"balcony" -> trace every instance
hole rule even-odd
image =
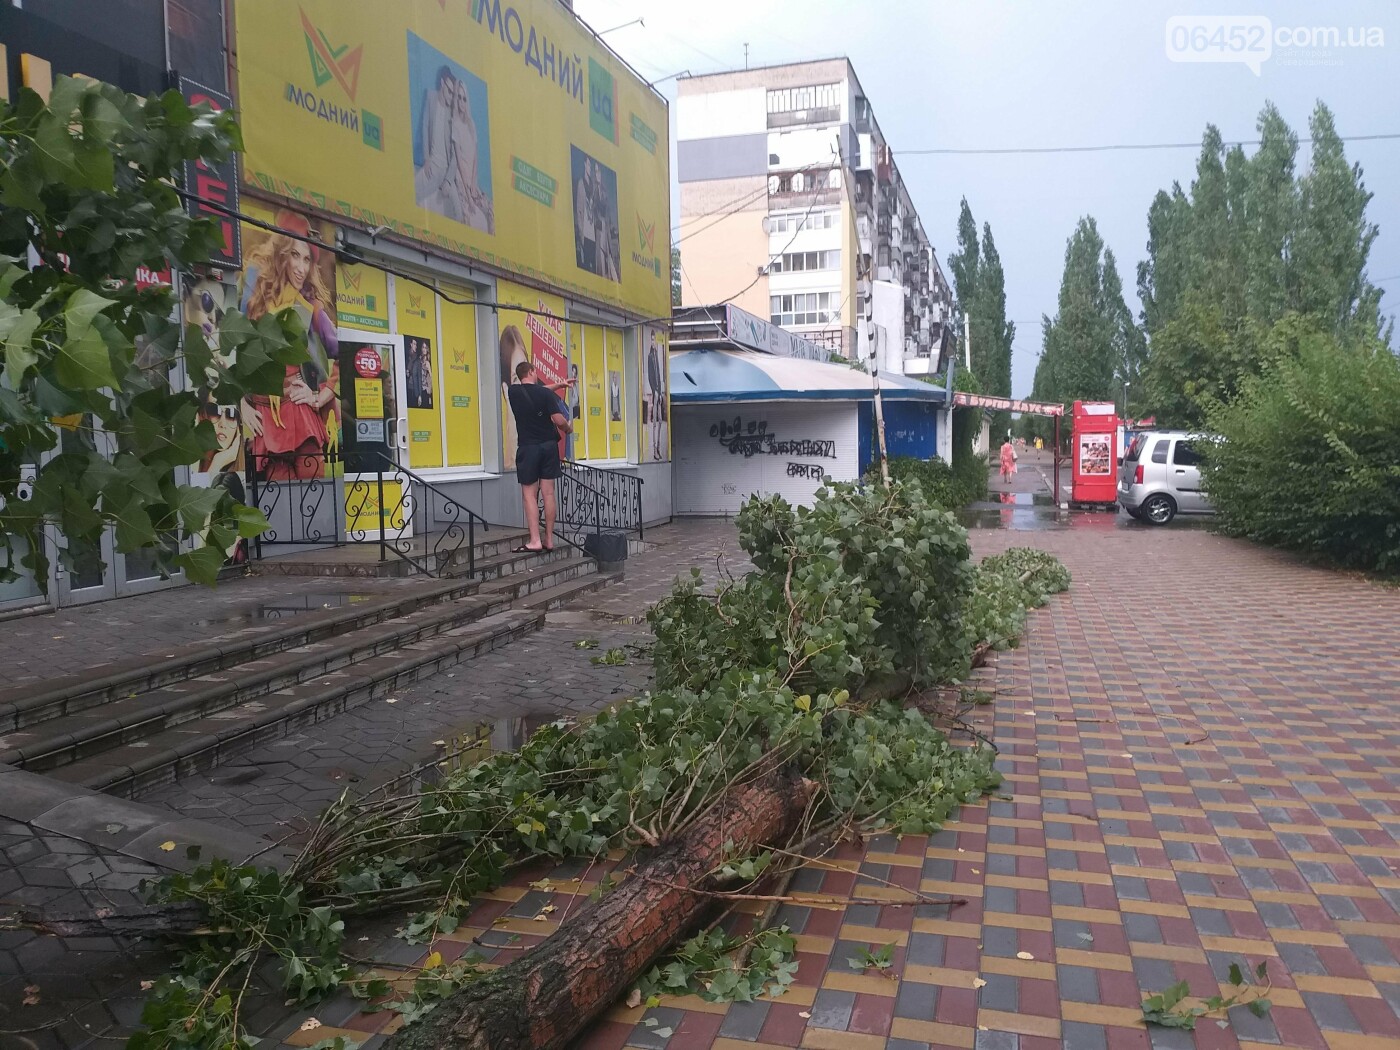
[[[769,112],[767,116],[767,128],[772,129],[784,128],[812,124],[830,124],[840,121],[840,106],[826,106],[783,112]]]

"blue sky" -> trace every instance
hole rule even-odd
[[[578,13],[644,75],[660,77],[686,69],[696,74],[743,66],[745,41],[754,65],[847,54],[865,88],[941,260],[954,248],[959,199],[966,195],[979,222],[990,220],[1006,270],[1009,318],[1019,322],[1012,367],[1015,393],[1028,393],[1040,347],[1040,315],[1054,312],[1065,244],[1079,216],[1091,213],[1118,259],[1125,289],[1135,289],[1137,262],[1145,255],[1146,212],[1155,190],[1192,178],[1196,149],[1106,153],[899,157],[901,149],[1074,146],[1116,143],[1198,142],[1208,121],[1218,125],[1227,141],[1252,139],[1260,107],[1271,99],[1301,138],[1316,100],[1330,105],[1342,136],[1400,132],[1400,5],[1372,2],[1238,4],[976,0],[860,4],[830,0],[710,0],[702,5],[646,0],[575,0]],[[1274,33],[1299,27],[1340,27],[1342,38],[1362,27],[1381,30],[1382,45],[1316,51],[1275,48],[1257,75],[1243,64],[1173,63],[1165,53],[1167,21],[1175,15],[1267,15]],[[1382,308],[1394,315],[1400,294],[1400,140],[1347,143],[1348,159],[1360,163],[1373,198],[1368,216],[1381,227],[1368,272],[1387,292]],[[658,86],[674,101],[674,78]],[[641,16],[646,24],[609,30]]]

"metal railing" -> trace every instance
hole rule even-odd
[[[350,542],[379,542],[382,562],[390,553],[430,576],[455,575],[461,570],[461,554],[465,551],[466,575],[475,575],[475,532],[477,524],[489,531],[489,522],[419,475],[376,451],[356,457],[373,469],[358,469],[356,481],[346,481],[345,520],[357,524],[346,533]],[[371,520],[367,526],[361,524],[367,512]],[[376,521],[374,508],[380,508]]]
[[[337,497],[342,478],[337,476],[341,459],[334,450],[289,454],[260,454],[251,452],[247,455],[245,477],[248,505],[261,510],[268,522],[268,528],[251,542],[251,555],[261,559],[264,545],[340,546],[343,542],[344,519],[341,512],[344,503]]]
[[[595,467],[569,460],[564,462],[560,481],[556,488],[559,495],[560,520],[564,520],[564,492],[569,490],[572,501],[573,521],[598,531],[603,529],[628,533],[635,532],[640,540],[643,536],[642,477],[613,469]]]
[[[246,474],[248,504],[262,511],[270,526],[252,542],[252,557],[263,558],[265,546],[332,546],[370,543],[379,545],[381,562],[392,556],[410,563],[419,572],[432,576],[460,573],[464,557],[467,576],[475,573],[475,526],[489,529],[488,521],[419,475],[379,452],[357,453],[352,464],[332,450],[311,453],[248,455]],[[355,466],[352,480],[343,476],[346,465]]]

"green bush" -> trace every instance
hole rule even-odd
[[[967,606],[966,619],[968,630],[972,637],[998,650],[1018,645],[1028,609],[1043,606],[1049,595],[1066,590],[1070,582],[1070,573],[1052,554],[1029,548],[1012,548],[1002,553],[985,557],[978,566],[973,591]]]
[[[1390,573],[1400,572],[1400,358],[1377,340],[1349,344],[1284,322],[1275,328],[1273,361],[1263,374],[1245,380],[1238,398],[1228,405],[1217,405],[1208,415],[1209,425],[1224,441],[1206,448],[1205,485],[1224,532],[1326,558],[1344,566]]]
[[[659,687],[683,686],[700,691],[732,668],[776,668],[781,679],[802,692],[815,693],[907,670],[922,685],[962,674],[974,643],[964,632],[961,613],[973,579],[966,534],[948,512],[926,498],[916,481],[891,486],[835,484],[818,492],[815,506],[795,509],[779,496],[747,501],[737,519],[741,543],[758,569],[710,601],[685,584],[651,611]]]
[[[956,466],[950,466],[941,459],[923,460],[911,457],[893,457],[887,461],[891,480],[917,483],[925,500],[935,506],[953,511],[986,496],[986,458],[974,456],[970,451]],[[877,462],[866,473],[867,482],[881,481]]]

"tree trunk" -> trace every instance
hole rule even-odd
[[[648,853],[621,884],[584,909],[521,958],[458,991],[421,1023],[394,1035],[385,1050],[562,1050],[602,1010],[622,996],[663,952],[692,927],[711,899],[686,888],[709,889],[708,875],[729,855],[744,855],[766,845],[786,842],[799,824],[814,786],[789,772],[775,771],[748,785],[731,789],[714,809],[677,838]]]
[[[209,920],[202,906],[194,901],[122,908],[102,908],[92,913],[47,915],[35,913],[22,913],[8,924],[0,924],[0,929],[21,928],[59,937],[123,937],[146,938],[171,935],[187,935],[210,931]]]

